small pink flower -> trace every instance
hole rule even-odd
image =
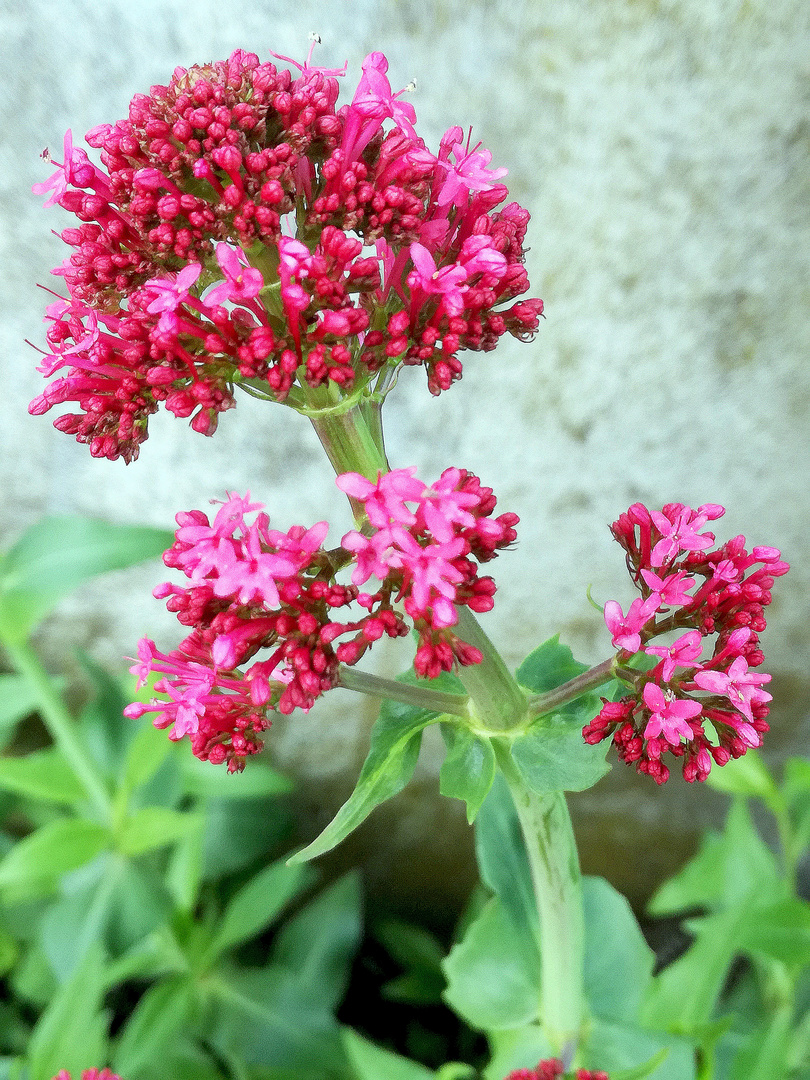
[[[147,281],[144,286],[157,295],[145,310],[151,313],[175,312],[180,305],[188,301],[190,294],[189,289],[198,279],[202,271],[201,263],[190,263],[177,274],[171,278],[154,278]]]
[[[723,508],[709,504],[696,512],[688,507],[682,507],[673,521],[664,513],[651,511],[651,517],[662,538],[653,549],[650,561],[653,567],[659,567],[677,556],[679,550],[694,551],[704,550],[712,546],[715,538],[713,533],[702,534],[697,531],[710,519],[721,515],[714,511],[724,512]]]
[[[702,638],[698,630],[692,630],[679,638],[670,646],[645,646],[645,653],[652,655],[657,655],[664,658],[662,677],[664,682],[669,682],[676,667],[695,666],[691,663],[700,656],[702,651]]]
[[[770,674],[748,671],[748,664],[744,656],[737,656],[726,672],[714,671],[700,671],[694,677],[694,682],[703,689],[727,697],[733,707],[745,716],[749,722],[753,721],[752,703],[771,701],[772,695],[761,689],[761,684],[771,681]]]
[[[653,570],[641,568],[641,575],[647,585],[659,598],[659,605],[664,606],[683,606],[689,603],[690,598],[689,594],[695,583],[695,578],[687,576],[686,571],[679,571],[663,578],[658,576]]]
[[[441,297],[443,306],[448,315],[459,315],[464,309],[463,297],[468,277],[467,269],[459,264],[455,264],[438,269],[430,252],[421,244],[415,242],[410,245],[410,253],[414,268],[407,277],[408,285],[413,289],[420,289],[429,295],[437,295]]]
[[[615,647],[634,653],[639,651],[641,647],[640,631],[655,614],[658,606],[657,598],[653,596],[643,601],[638,597],[632,602],[625,617],[618,601],[608,601],[604,607],[604,617],[606,625],[612,635],[612,642]]]
[[[225,281],[213,288],[205,297],[206,305],[220,305],[228,300],[238,303],[255,298],[264,286],[264,280],[260,271],[250,266],[246,256],[241,248],[236,249],[225,243],[219,243],[216,248],[216,257],[225,277]]]
[[[457,125],[444,134],[439,159],[447,170],[447,174],[440,188],[437,198],[437,203],[441,208],[453,202],[459,203],[468,200],[470,192],[488,190],[509,171],[505,168],[490,169],[491,153],[487,150],[481,150],[480,142],[471,151],[469,147],[469,135],[466,150],[462,141],[463,131]],[[451,155],[456,161],[450,160]]]
[[[662,734],[670,746],[679,746],[681,738],[691,740],[695,734],[687,721],[699,715],[702,708],[700,703],[693,700],[677,698],[669,691],[665,692],[656,683],[648,682],[643,689],[643,701],[652,714],[644,730],[644,737],[651,740]]]

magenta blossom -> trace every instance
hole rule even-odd
[[[605,604],[605,621],[619,654],[616,672],[629,691],[617,703],[604,699],[600,713],[582,730],[585,740],[592,744],[611,738],[621,759],[662,784],[670,774],[663,757],[669,754],[683,759],[683,775],[688,782],[704,780],[712,767],[744,754],[749,747],[760,746],[767,723],[769,694],[761,688],[771,677],[750,670],[764,662],[758,635],[765,629],[764,609],[770,602],[774,581],[790,569],[775,547],[757,546],[750,554],[741,535],[713,549],[713,534],[699,532],[707,522],[723,516],[723,507],[709,503],[696,510],[674,502],[656,512],[636,503],[611,526],[612,535],[625,549],[630,576],[640,593],[625,616],[616,600]],[[629,664],[626,652],[641,652],[661,659],[653,668]],[[671,645],[652,645],[652,638],[677,631],[682,632]]]
[[[736,657],[725,672],[710,670],[698,671],[693,678],[695,683],[701,688],[726,697],[736,709],[746,717],[749,722],[753,721],[752,704],[763,703],[771,700],[772,695],[761,689],[761,685],[772,680],[769,674],[748,671],[748,663],[743,655]]]

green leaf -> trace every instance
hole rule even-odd
[[[476,851],[482,881],[496,894],[468,927],[463,939],[452,949],[443,966],[448,982],[445,998],[474,1026],[485,1029],[523,1026],[536,1017],[540,999],[539,923],[530,870],[520,827],[508,787],[501,776],[497,776],[480,812],[476,826]]]
[[[532,942],[527,949],[524,935],[516,934],[512,920],[498,897],[492,897],[469,927],[463,939],[452,948],[443,965],[448,984],[444,995],[449,1005],[471,1025],[480,1030],[504,1029],[522,1027],[537,1018],[540,1001],[540,977],[539,954]]]
[[[223,799],[208,800],[206,807],[203,844],[203,880],[210,881],[250,866],[260,859],[264,862],[270,861],[272,851],[288,839],[292,828],[291,814],[275,800],[267,798]]]
[[[782,1007],[770,1018],[764,1030],[752,1033],[745,1041],[734,1060],[730,1080],[774,1080],[792,1076],[806,1076],[806,1073],[795,1073],[789,1068],[792,1027],[791,1007],[787,1005]]]
[[[386,699],[381,704],[379,716],[371,732],[370,749],[353,792],[330,823],[314,841],[289,859],[291,863],[307,861],[332,849],[361,824],[375,807],[399,792],[412,776],[418,759],[422,730],[438,719],[439,713]],[[442,689],[441,679],[431,681],[431,688]],[[403,681],[416,681],[403,676]]]
[[[418,1005],[439,1004],[446,982],[442,969],[444,951],[435,937],[422,927],[409,924],[396,919],[387,919],[373,926],[373,934],[383,945],[391,956],[404,970],[402,974],[384,984],[380,992],[385,999]]]
[[[174,1040],[187,1026],[195,994],[194,987],[186,974],[167,978],[152,986],[141,998],[122,1031],[113,1058],[113,1066],[116,1073],[128,1077],[138,1077],[151,1063],[159,1061],[171,1047]]]
[[[596,693],[590,692],[566,704],[553,713],[543,715],[521,736],[512,743],[512,756],[526,784],[538,794],[561,790],[580,791],[593,786],[611,767],[604,761],[608,745],[591,746],[582,739],[582,728],[599,712],[599,701]],[[516,677],[519,684],[536,693],[544,693],[557,687],[587,670],[587,666],[575,660],[570,648],[559,643],[559,636],[554,636],[530,653],[517,670]]]
[[[583,899],[585,926],[585,956],[584,985],[586,997],[593,1015],[619,1021],[636,1016],[652,977],[654,954],[645,941],[628,901],[602,878],[586,877],[583,881]]]
[[[23,757],[10,757],[0,758],[0,788],[35,799],[72,805],[82,802],[87,798],[84,788],[58,749],[50,748],[33,752]]]
[[[274,943],[273,962],[294,972],[302,994],[322,1008],[336,1009],[343,997],[348,981],[351,963],[362,937],[361,896],[359,880],[355,873],[346,875],[318,896],[293,918],[286,921],[280,929]]]
[[[241,799],[273,796],[288,793],[294,788],[292,781],[260,760],[252,760],[249,767],[243,773],[233,774],[200,760],[189,754],[184,754],[181,764],[183,786],[185,793],[202,798]],[[163,742],[167,744],[165,731],[162,735]]]
[[[491,1058],[484,1072],[485,1080],[502,1080],[511,1072],[521,1068],[534,1069],[539,1060],[555,1057],[555,1049],[550,1043],[539,1025],[535,1023],[521,1028],[494,1030],[489,1033],[489,1040],[491,1051]]]
[[[288,866],[282,861],[267,866],[246,883],[233,897],[226,908],[218,931],[211,946],[212,953],[216,955],[256,935],[272,923],[287,904],[311,882],[311,875],[305,866]]]
[[[598,706],[587,707],[575,718],[566,717],[561,713],[547,714],[537,720],[524,734],[512,742],[511,754],[527,786],[537,794],[544,794],[555,791],[581,791],[590,788],[610,770],[610,765],[604,760],[609,744],[588,745],[582,737],[582,728],[598,711]]]
[[[65,596],[84,581],[110,570],[127,567],[158,555],[173,543],[173,533],[149,527],[117,525],[104,521],[76,516],[46,517],[33,526],[14,544],[0,564],[0,634],[15,644],[23,643],[37,623]]]
[[[57,993],[35,1027],[28,1049],[29,1080],[50,1080],[62,1069],[68,1070],[74,1077],[79,1076],[83,1070],[97,1067],[106,1060],[106,1036],[107,1020],[101,1009],[105,987],[101,948],[97,945],[87,956],[74,975]]]
[[[116,837],[117,849],[127,855],[134,856],[175,842],[191,835],[202,826],[199,814],[182,812],[163,807],[151,806],[138,810],[125,821]]]
[[[731,807],[723,833],[709,832],[702,837],[698,852],[677,875],[665,883],[656,893],[648,905],[650,914],[662,915],[697,907],[721,908],[741,903],[751,894],[756,894],[758,901],[780,898],[785,889],[774,855],[759,837],[744,801],[738,799]]]
[[[781,804],[781,799],[777,787],[760,754],[755,750],[750,750],[741,757],[728,761],[725,766],[712,769],[706,781],[707,785],[715,789],[729,794],[760,798],[766,805],[773,808]]]
[[[750,907],[740,932],[739,944],[741,949],[756,955],[765,955],[791,966],[810,965],[810,904],[802,899],[790,897],[770,905]]]
[[[661,1078],[662,1074],[659,1068],[666,1060],[670,1053],[669,1048],[663,1048],[647,1061],[631,1068],[614,1071],[613,1076],[614,1080],[644,1080],[654,1074]]]
[[[61,982],[70,977],[94,943],[102,941],[113,958],[120,956],[168,921],[171,915],[170,899],[158,875],[154,875],[111,852],[87,868],[86,878],[93,871],[91,879],[50,905],[40,924],[40,943]]]
[[[217,998],[210,1020],[208,1037],[218,1051],[250,1063],[307,1075],[318,1062],[317,1074],[326,1077],[346,1075],[346,1061],[333,1011],[342,999],[361,932],[359,887],[357,877],[351,874],[334,885],[283,926],[276,939],[270,965],[262,970],[243,969],[216,976],[210,985]]]
[[[152,778],[172,749],[172,744],[164,731],[156,729],[152,724],[146,724],[133,737],[128,747],[121,784],[127,795],[135,791]]]
[[[687,952],[661,971],[653,981],[641,1011],[642,1023],[651,1028],[661,1028],[675,1034],[698,1035],[709,1022],[735,956],[739,950],[739,933],[747,917],[747,909],[742,906],[693,922],[698,936]]]
[[[130,681],[113,674],[83,651],[78,651],[77,656],[94,692],[91,699],[81,712],[79,724],[83,738],[97,765],[110,777],[118,777],[122,772],[127,748],[132,738],[142,729],[143,725],[124,716],[124,709],[131,701],[129,690]]]
[[[166,872],[166,886],[175,904],[180,911],[191,914],[196,906],[202,881],[203,865],[203,853],[204,825],[198,831],[179,841],[172,850]]]
[[[303,995],[293,972],[275,966],[267,969],[235,969],[208,984],[213,997],[210,1012],[204,1022],[206,1041],[223,1060],[244,1062],[293,1080],[300,1075],[308,1076],[317,1062],[317,1080],[335,1080],[346,1076],[346,1062],[337,1024],[330,1011]]]
[[[0,679],[0,731],[4,742],[10,735],[13,727],[18,721],[35,712],[38,706],[38,701],[35,689],[29,680],[22,675],[12,674],[1,674]]]
[[[533,935],[539,932],[539,923],[531,874],[519,822],[509,790],[503,778],[498,775],[483,806],[477,822],[475,835],[477,859],[482,880],[502,901],[514,925]]]
[[[479,737],[468,729],[455,724],[443,723],[440,729],[449,750],[440,771],[440,794],[465,801],[467,808],[467,819],[470,824],[474,821],[482,804],[492,785],[496,770],[495,755],[490,741]]]
[[[569,647],[560,644],[559,635],[555,635],[539,646],[528,655],[516,671],[516,679],[521,685],[535,693],[544,693],[557,687],[587,670],[587,666],[575,660]]]
[[[379,1047],[349,1028],[342,1028],[341,1039],[347,1054],[352,1072],[353,1080],[433,1080],[434,1073],[418,1063]]]
[[[810,760],[793,757],[785,763],[782,791],[788,806],[794,834],[793,839],[794,855],[800,854],[810,842]]]
[[[612,1080],[640,1080],[649,1076],[653,1080],[694,1080],[696,1071],[694,1046],[687,1040],[658,1032],[648,1031],[629,1023],[623,1024],[596,1018],[591,1025],[583,1051],[583,1065],[591,1070],[600,1069],[608,1073]]]
[[[13,887],[30,895],[41,895],[49,892],[61,875],[86,863],[110,846],[111,840],[109,832],[101,826],[88,820],[63,818],[51,822],[20,841],[0,863],[0,887]]]

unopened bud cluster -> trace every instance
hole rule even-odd
[[[548,1059],[540,1062],[534,1069],[519,1069],[510,1073],[504,1080],[609,1080],[608,1074],[600,1070],[593,1071],[580,1068],[570,1072],[565,1070],[563,1063],[558,1059]]]

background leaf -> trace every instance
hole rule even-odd
[[[72,978],[57,993],[35,1027],[29,1046],[28,1061],[30,1080],[51,1080],[60,1069],[66,1069],[76,1078],[82,1070],[95,1067],[106,1060],[106,1034],[107,1020],[101,1008],[105,987],[101,948],[97,945],[87,956]]]
[[[111,845],[110,833],[103,827],[89,820],[62,818],[49,823],[17,843],[0,864],[0,887],[14,886],[18,894],[39,895],[49,892],[61,875],[86,863]]]
[[[433,1080],[434,1072],[415,1062],[377,1046],[349,1028],[342,1028],[341,1036],[349,1061],[353,1077],[357,1080]]]
[[[254,936],[273,922],[284,907],[304,888],[310,883],[312,876],[304,866],[287,866],[283,860],[265,867],[245,884],[233,897],[226,908],[211,946],[212,952],[219,953]]]
[[[173,532],[148,527],[119,525],[95,519],[73,516],[46,517],[25,532],[6,554],[0,565],[0,634],[16,644],[24,642],[33,628],[62,598],[84,581],[110,570],[123,568],[159,555],[174,542]]]

